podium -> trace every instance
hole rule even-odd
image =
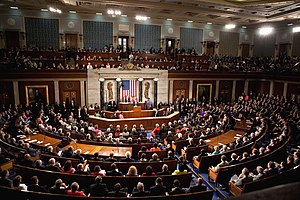
[[[133,103],[129,102],[119,102],[118,107],[120,111],[132,111],[134,107]],[[139,102],[138,105],[139,107],[140,105],[142,111],[143,110],[145,109],[145,102]]]
[[[133,106],[133,111],[134,113],[139,112],[141,112],[142,109],[141,106]]]

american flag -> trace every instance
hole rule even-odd
[[[137,96],[136,85],[136,80],[122,80],[122,99],[124,102],[124,97],[127,96],[131,98],[131,97],[136,96]]]

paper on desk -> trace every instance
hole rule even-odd
[[[237,134],[236,135],[236,136],[241,137],[243,135]]]
[[[39,144],[43,143],[43,141],[37,141],[38,145]]]
[[[204,142],[210,142],[212,140],[206,139],[208,140],[204,140]]]
[[[30,140],[29,143],[32,143],[37,141],[35,138],[34,140]]]
[[[222,146],[223,145],[225,144],[222,143],[217,143]]]
[[[27,136],[25,135],[17,135],[17,137],[21,138],[25,138]]]
[[[48,143],[43,146],[49,146],[51,144],[49,143]]]
[[[87,151],[84,153],[85,155],[89,153],[91,151]]]
[[[29,141],[30,139],[31,138],[28,138],[24,139],[24,141]]]
[[[241,137],[235,136],[233,137],[236,139],[240,138]]]

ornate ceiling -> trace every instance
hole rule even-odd
[[[228,23],[234,23],[238,25],[245,25],[247,26],[260,23],[269,22],[284,22],[286,23],[300,21],[300,0],[287,1],[273,0],[196,0],[80,0],[10,0],[6,0],[0,6],[1,7],[17,6],[21,9],[39,10],[51,6],[61,9],[64,12],[69,12],[70,10],[74,10],[78,13],[90,14],[103,13],[103,15],[107,15],[107,9],[118,9],[125,15],[128,17],[134,17],[137,15],[143,15],[151,18],[152,19],[162,19],[160,20],[172,19],[175,21],[185,22],[189,20],[200,23],[205,23],[210,22],[214,24],[221,25]]]

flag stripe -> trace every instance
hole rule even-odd
[[[137,96],[136,85],[136,80],[123,80],[122,83],[123,81],[122,94],[122,99],[124,102],[124,97],[127,96],[131,98],[131,97],[136,96]]]

